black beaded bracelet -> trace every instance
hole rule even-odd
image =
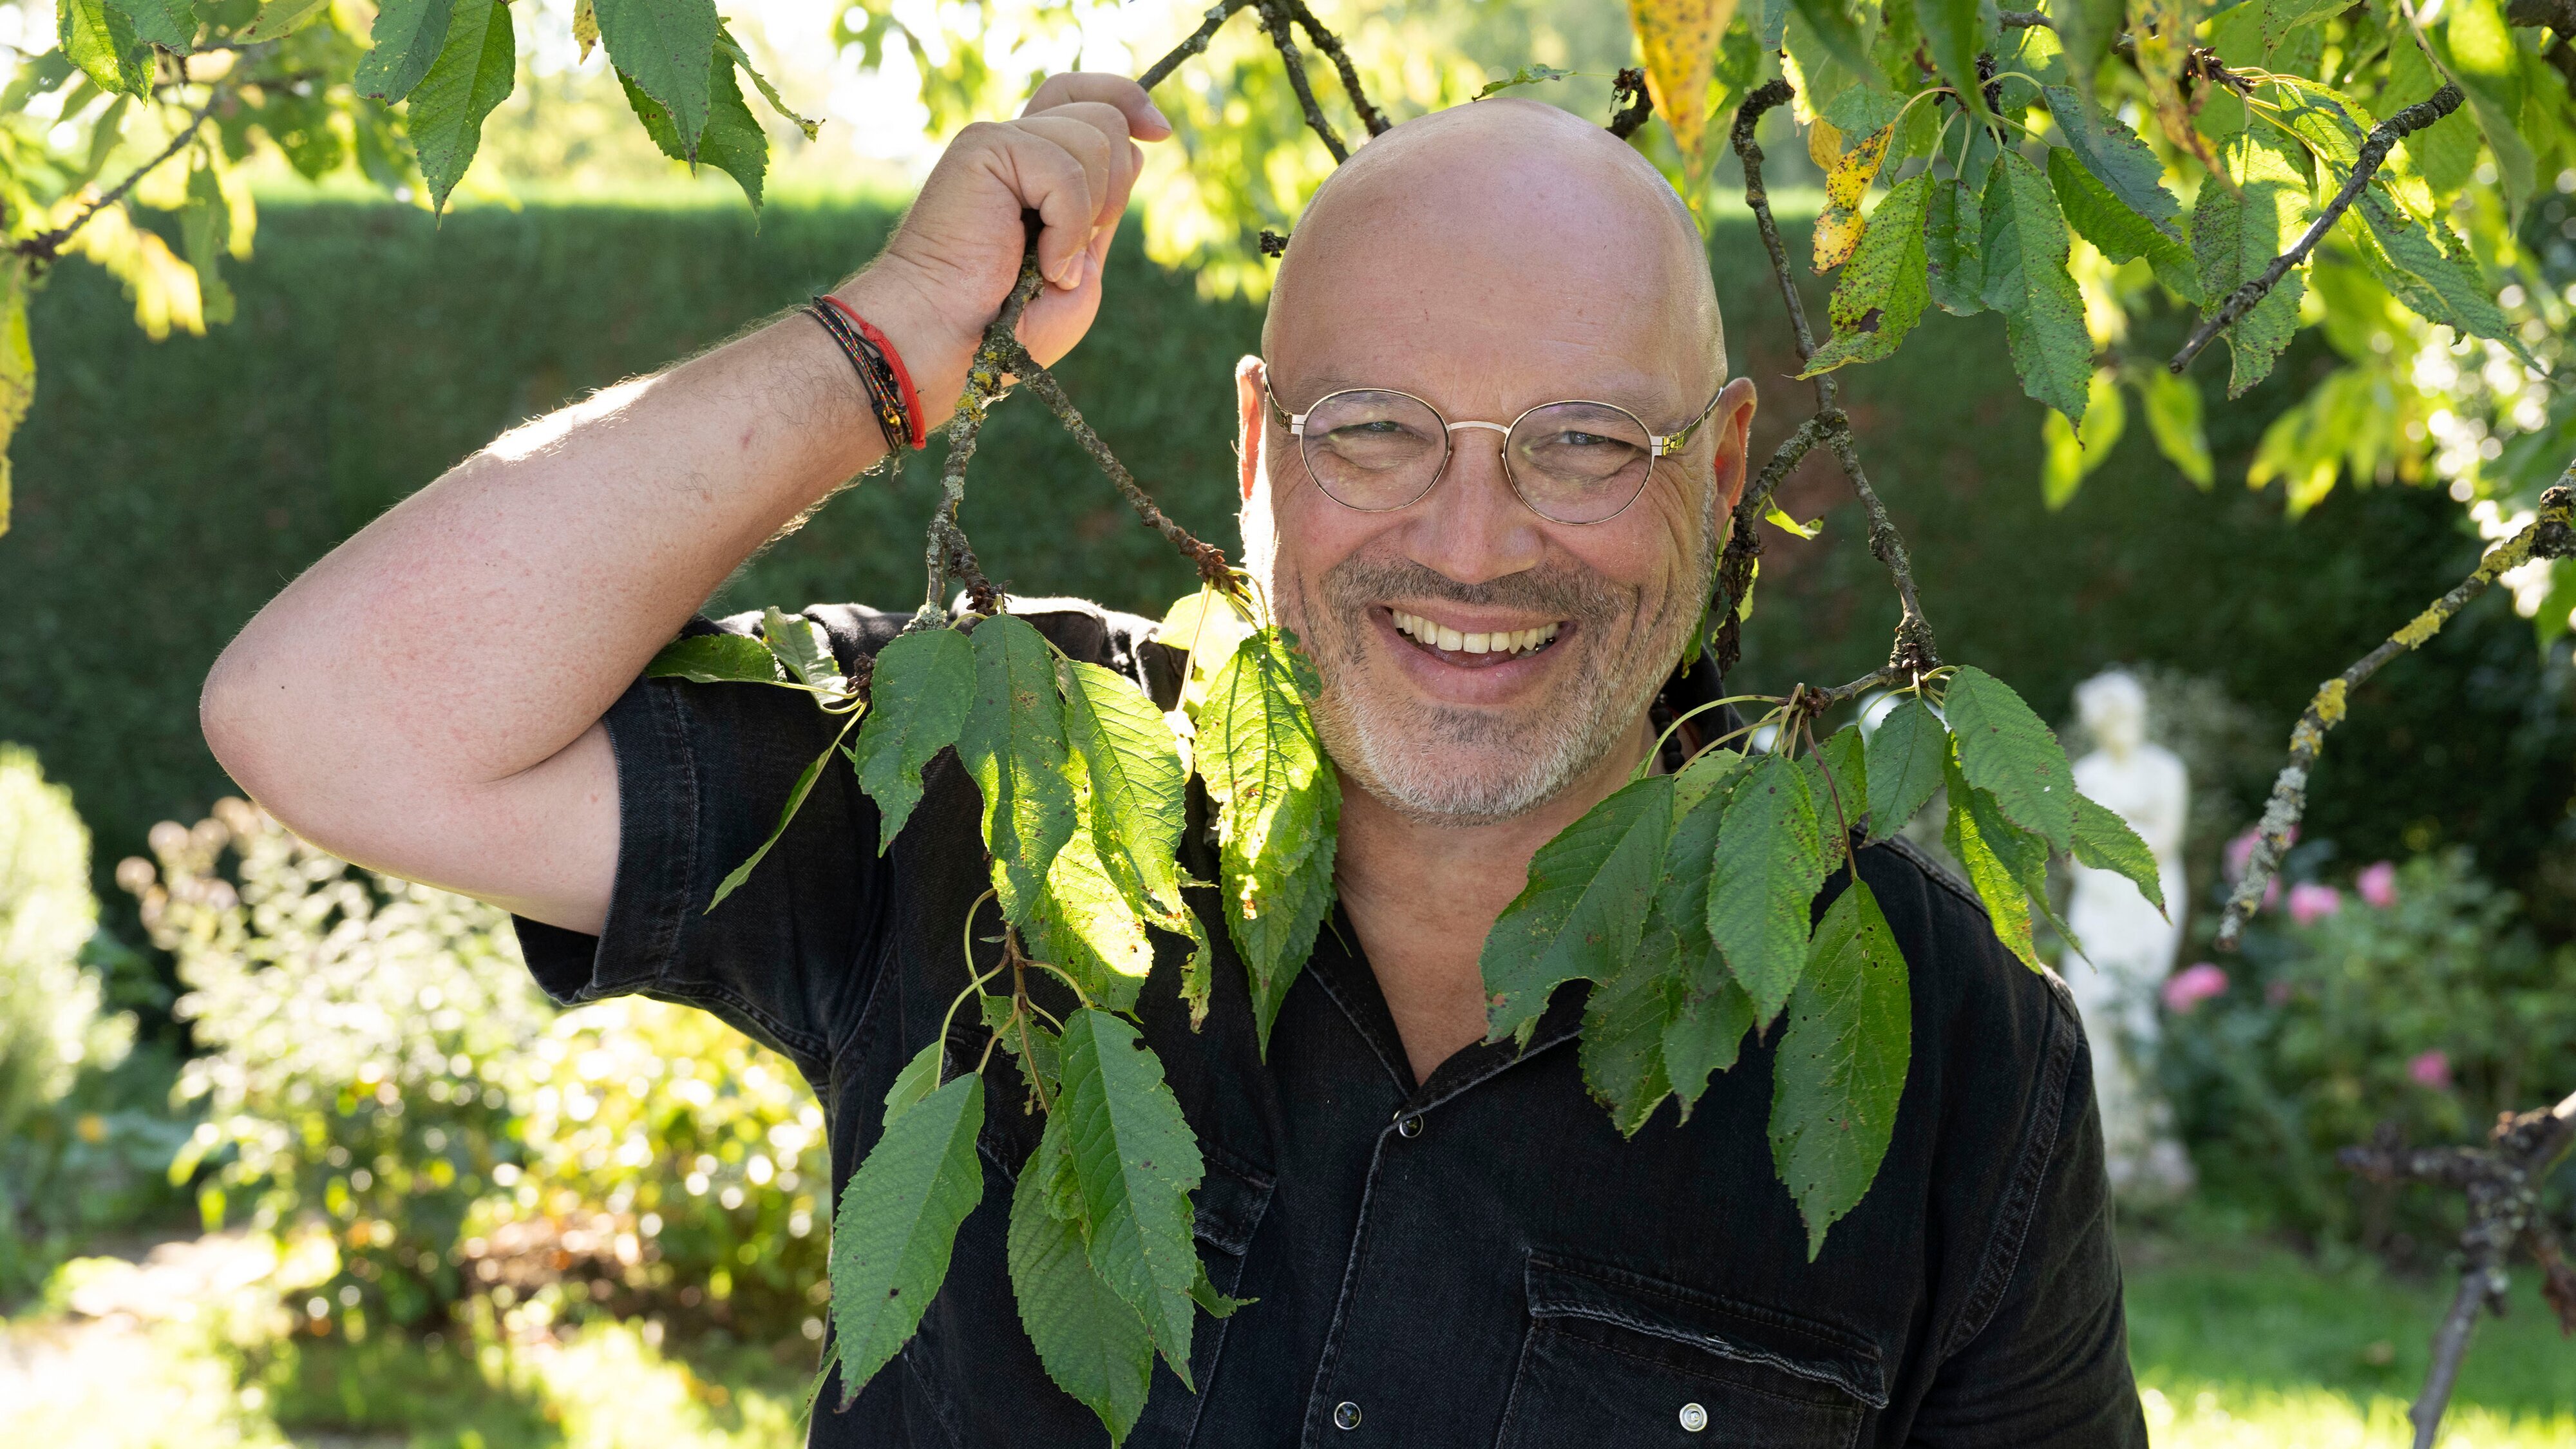
[[[867,393],[871,409],[887,442],[889,458],[901,455],[916,432],[894,367],[881,350],[826,299],[818,295],[802,311],[819,323],[846,355]]]

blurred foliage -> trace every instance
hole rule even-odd
[[[2457,1231],[2460,1202],[2450,1190],[2361,1183],[2334,1163],[2336,1149],[2368,1141],[2384,1127],[2419,1146],[2480,1140],[2500,1113],[2545,1105],[2565,1094],[2576,1053],[2576,945],[2544,946],[2521,919],[2521,901],[2479,876],[2466,850],[2454,849],[2320,880],[2332,846],[2312,841],[2293,850],[2284,895],[2248,932],[2241,961],[2229,961],[2227,990],[2167,1019],[2161,1069],[2208,1196],[2242,1205],[2293,1231],[2438,1263]],[[2576,1163],[2563,1164],[2547,1209],[2565,1216],[2576,1184]]]
[[[229,799],[196,826],[155,828],[157,867],[135,858],[119,868],[157,945],[173,954],[188,992],[177,1005],[205,1050],[182,1070],[180,1096],[204,1101],[206,1117],[169,1169],[174,1182],[208,1169],[199,1195],[208,1230],[239,1219],[267,1232],[326,1223],[339,1265],[299,1306],[307,1326],[359,1339],[386,1322],[419,1332],[480,1311],[513,1333],[595,1314],[675,1313],[687,1321],[794,1333],[824,1269],[817,1200],[829,1190],[820,1110],[786,1064],[711,1018],[687,1008],[630,1000],[556,1014],[526,975],[503,913],[456,896],[352,868],[296,839],[255,808]]]

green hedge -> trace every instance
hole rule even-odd
[[[192,705],[210,659],[265,598],[340,538],[507,426],[595,387],[713,343],[829,283],[873,254],[893,215],[878,202],[780,199],[755,228],[742,208],[694,201],[461,209],[436,228],[416,209],[338,201],[267,202],[254,261],[239,269],[240,320],[204,339],[145,340],[115,286],[78,263],[53,276],[34,307],[39,395],[15,446],[18,516],[0,551],[0,737],[32,744],[95,826],[102,878],[159,818],[193,818],[228,786],[198,737]],[[1873,475],[1907,532],[1945,654],[1994,668],[2055,716],[2076,681],[2111,661],[2153,661],[2216,677],[2281,735],[2308,691],[2461,575],[2476,554],[2453,505],[2430,493],[2346,490],[2294,527],[2273,500],[2230,483],[2204,495],[2163,467],[2137,425],[2064,513],[2039,506],[2037,411],[2012,380],[1997,319],[1934,316],[1896,361],[1844,374]],[[2550,851],[2570,856],[2566,809],[2576,737],[2563,664],[2545,675],[2526,626],[2489,601],[2367,691],[2319,771],[2313,831],[2370,856],[2462,839],[2510,884],[2541,885]],[[1062,374],[1101,432],[1190,528],[1232,541],[1231,362],[1257,344],[1258,308],[1199,301],[1188,277],[1158,272],[1126,247],[1113,263],[1109,311]],[[993,575],[1024,592],[1071,592],[1153,611],[1190,585],[1187,570],[1127,516],[1084,459],[1033,403],[1011,402],[987,431],[964,516]],[[1773,543],[1740,677],[1757,687],[1853,675],[1881,657],[1893,607],[1838,478],[1812,463],[1788,495],[1801,514],[1827,510],[1824,540]],[[932,468],[846,494],[745,568],[716,602],[914,601]],[[1758,380],[1766,403],[1756,440],[1778,438],[1805,404],[1752,231],[1725,215],[1712,242],[1739,369]],[[2257,397],[2209,408],[2222,478],[2237,477],[2261,425],[2318,357],[2293,357]]]

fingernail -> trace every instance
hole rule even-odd
[[[1148,108],[1148,118],[1168,130],[1174,129],[1171,122],[1158,107],[1149,101]]]

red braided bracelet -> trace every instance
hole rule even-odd
[[[881,331],[863,318],[846,302],[837,296],[826,293],[820,300],[844,316],[881,355],[891,368],[899,386],[902,408],[909,435],[909,446],[916,450],[925,446],[926,426],[915,386],[899,353]]]

